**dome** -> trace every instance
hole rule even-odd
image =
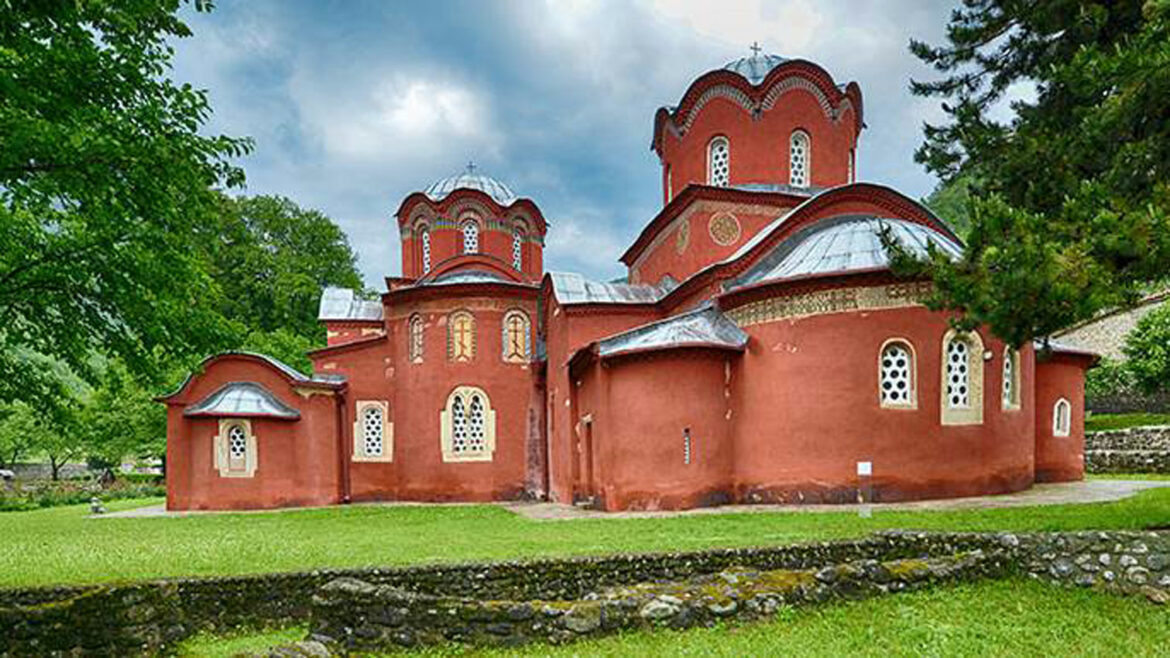
[[[888,227],[893,237],[913,255],[924,256],[929,244],[953,258],[960,258],[962,247],[942,233],[918,223],[897,219],[852,215],[822,220],[797,232],[782,242],[739,280],[737,285],[747,285],[759,282],[805,276],[889,267],[890,261],[881,239],[882,229]]]
[[[495,201],[501,205],[509,205],[517,199],[516,195],[507,185],[492,177],[475,173],[474,167],[469,166],[467,171],[459,174],[438,180],[426,188],[424,192],[427,197],[434,201],[440,201],[455,190],[464,188],[478,190],[487,194]]]
[[[739,74],[754,85],[760,84],[771,70],[789,60],[779,55],[763,53],[757,51],[753,55],[737,59],[727,63],[723,69]]]

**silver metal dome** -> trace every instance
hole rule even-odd
[[[427,197],[434,201],[440,201],[453,191],[463,188],[478,190],[487,194],[500,205],[509,205],[517,199],[516,194],[506,185],[500,181],[489,176],[475,173],[473,168],[469,166],[468,171],[436,181],[424,190]]]
[[[754,85],[760,84],[772,69],[789,60],[779,55],[756,52],[753,55],[737,59],[727,63],[723,68],[739,74]]]
[[[804,276],[888,267],[890,258],[881,242],[882,227],[889,227],[892,237],[915,255],[926,255],[928,244],[953,258],[961,257],[962,247],[944,234],[926,226],[906,220],[856,215],[827,218],[801,230],[782,242],[738,280],[736,287],[766,281]]]

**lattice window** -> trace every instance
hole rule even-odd
[[[464,311],[457,311],[450,316],[448,322],[448,354],[449,360],[457,362],[467,362],[474,359],[476,345],[475,326],[475,320],[471,313]]]
[[[495,413],[485,392],[475,387],[458,387],[451,394],[441,415],[442,449],[444,461],[486,461],[491,459],[495,444]]]
[[[218,431],[214,438],[214,448],[216,467],[221,477],[253,477],[257,466],[257,457],[256,438],[252,433],[250,421],[245,419],[220,419]]]
[[[1003,362],[1002,399],[1002,405],[1004,409],[1014,409],[1019,407],[1020,401],[1020,382],[1019,355],[1018,351],[1010,348],[1005,348]]]
[[[429,230],[424,229],[421,234],[422,267],[424,275],[431,271],[431,238]]]
[[[479,394],[472,394],[468,413],[467,432],[467,451],[480,452],[484,450],[486,444],[485,431],[484,404]]]
[[[914,365],[912,349],[904,342],[891,342],[885,346],[880,356],[880,397],[881,405],[893,407],[902,406],[912,406],[914,402]]]
[[[797,187],[805,187],[809,186],[811,163],[811,145],[809,135],[802,131],[797,131],[791,134],[790,143],[790,184]]]
[[[461,453],[467,451],[468,447],[467,424],[467,419],[462,395],[454,398],[451,409],[452,417],[452,451],[456,453]]]
[[[462,224],[463,244],[463,253],[468,254],[478,253],[479,249],[479,224],[473,220],[468,220]]]
[[[523,234],[519,229],[515,229],[512,235],[512,265],[514,269],[518,271],[522,270],[523,260]]]
[[[708,185],[727,187],[730,183],[729,170],[730,154],[729,141],[724,137],[716,137],[709,142],[708,161]]]
[[[365,456],[381,456],[383,452],[383,426],[384,422],[382,410],[375,406],[368,406],[363,410],[362,419],[362,432],[363,448]]]
[[[414,363],[422,363],[424,352],[424,323],[421,315],[415,314],[410,318],[408,326],[408,351],[410,360]]]
[[[530,345],[530,323],[526,314],[518,310],[513,310],[505,314],[502,326],[502,357],[504,361],[512,363],[527,363],[530,359],[531,352]]]
[[[228,441],[229,457],[233,460],[241,460],[245,459],[247,452],[247,444],[246,433],[243,427],[239,425],[232,425],[228,432]]]
[[[946,372],[947,382],[946,387],[947,405],[951,408],[964,409],[970,407],[970,346],[964,338],[954,337],[948,342],[946,350]]]
[[[1053,410],[1053,435],[1057,437],[1068,437],[1071,433],[1071,420],[1072,410],[1071,405],[1067,399],[1061,398],[1055,404]]]

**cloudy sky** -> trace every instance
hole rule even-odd
[[[656,156],[649,149],[654,110],[677,102],[692,79],[748,52],[753,40],[772,53],[818,61],[840,82],[857,81],[863,89],[868,129],[862,135],[858,158],[858,180],[882,181],[916,198],[928,194],[936,182],[912,160],[924,120],[939,120],[937,102],[911,97],[908,79],[930,75],[906,50],[911,36],[938,43],[952,3],[908,0],[859,1],[675,0],[375,1],[221,0],[212,14],[187,14],[195,36],[177,43],[175,78],[209,90],[215,113],[208,131],[254,137],[257,149],[242,162],[248,176],[248,194],[282,194],[331,216],[349,235],[368,285],[382,290],[381,277],[399,273],[398,234],[392,215],[402,197],[462,168],[469,160],[537,203],[552,224],[546,243],[546,267],[608,278],[625,273],[616,259],[660,207],[660,174]]]

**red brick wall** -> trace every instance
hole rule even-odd
[[[1076,481],[1084,478],[1084,380],[1086,363],[1084,358],[1075,358],[1054,354],[1048,360],[1037,362],[1035,425],[1036,479],[1042,482]],[[1062,398],[1067,399],[1071,405],[1070,434],[1066,437],[1053,436],[1053,413],[1056,402]]]

